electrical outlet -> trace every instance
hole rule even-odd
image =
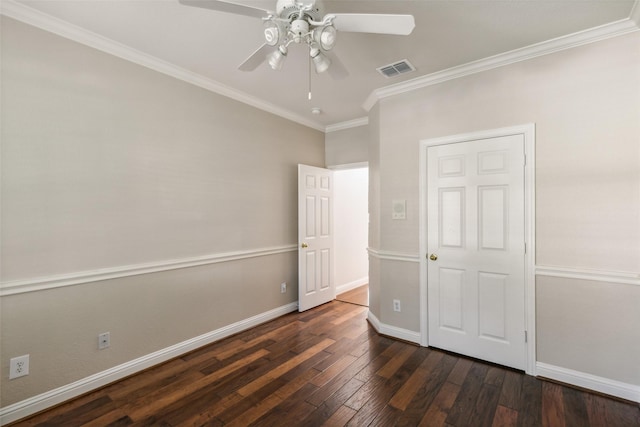
[[[281,283],[281,285],[280,289],[281,293],[286,293],[287,287],[287,286],[286,282],[282,282],[284,283]]]
[[[110,345],[110,332],[106,332],[98,335],[98,349],[101,350],[108,348]]]
[[[25,376],[29,374],[29,354],[17,357],[10,359],[10,365],[9,380],[14,379],[20,377]]]
[[[393,302],[393,308],[394,312],[401,312],[401,305],[400,300],[396,299],[394,299]]]

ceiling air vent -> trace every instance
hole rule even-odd
[[[398,75],[410,72],[415,71],[415,67],[406,59],[401,61],[387,65],[377,68],[377,71],[383,75],[388,78],[398,76]]]

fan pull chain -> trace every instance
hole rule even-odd
[[[310,102],[312,98],[311,79],[311,57],[310,52],[311,54],[311,48],[309,48],[308,70],[308,99]]]

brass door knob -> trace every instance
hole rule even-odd
[[[302,243],[301,246],[303,248],[307,248],[308,246],[308,244],[304,243]]]
[[[431,254],[429,257],[430,260],[435,261],[439,258],[438,257],[436,254]]]

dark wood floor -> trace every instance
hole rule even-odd
[[[360,305],[368,307],[369,297],[368,291],[369,289],[368,284],[366,284],[353,289],[338,295],[336,298],[339,301]]]
[[[536,379],[519,372],[432,349],[422,348],[380,336],[366,323],[366,307],[335,301],[304,313],[293,313],[128,378],[31,418],[16,425],[83,426],[223,426],[322,426],[419,426],[640,426],[640,411],[638,406]]]

